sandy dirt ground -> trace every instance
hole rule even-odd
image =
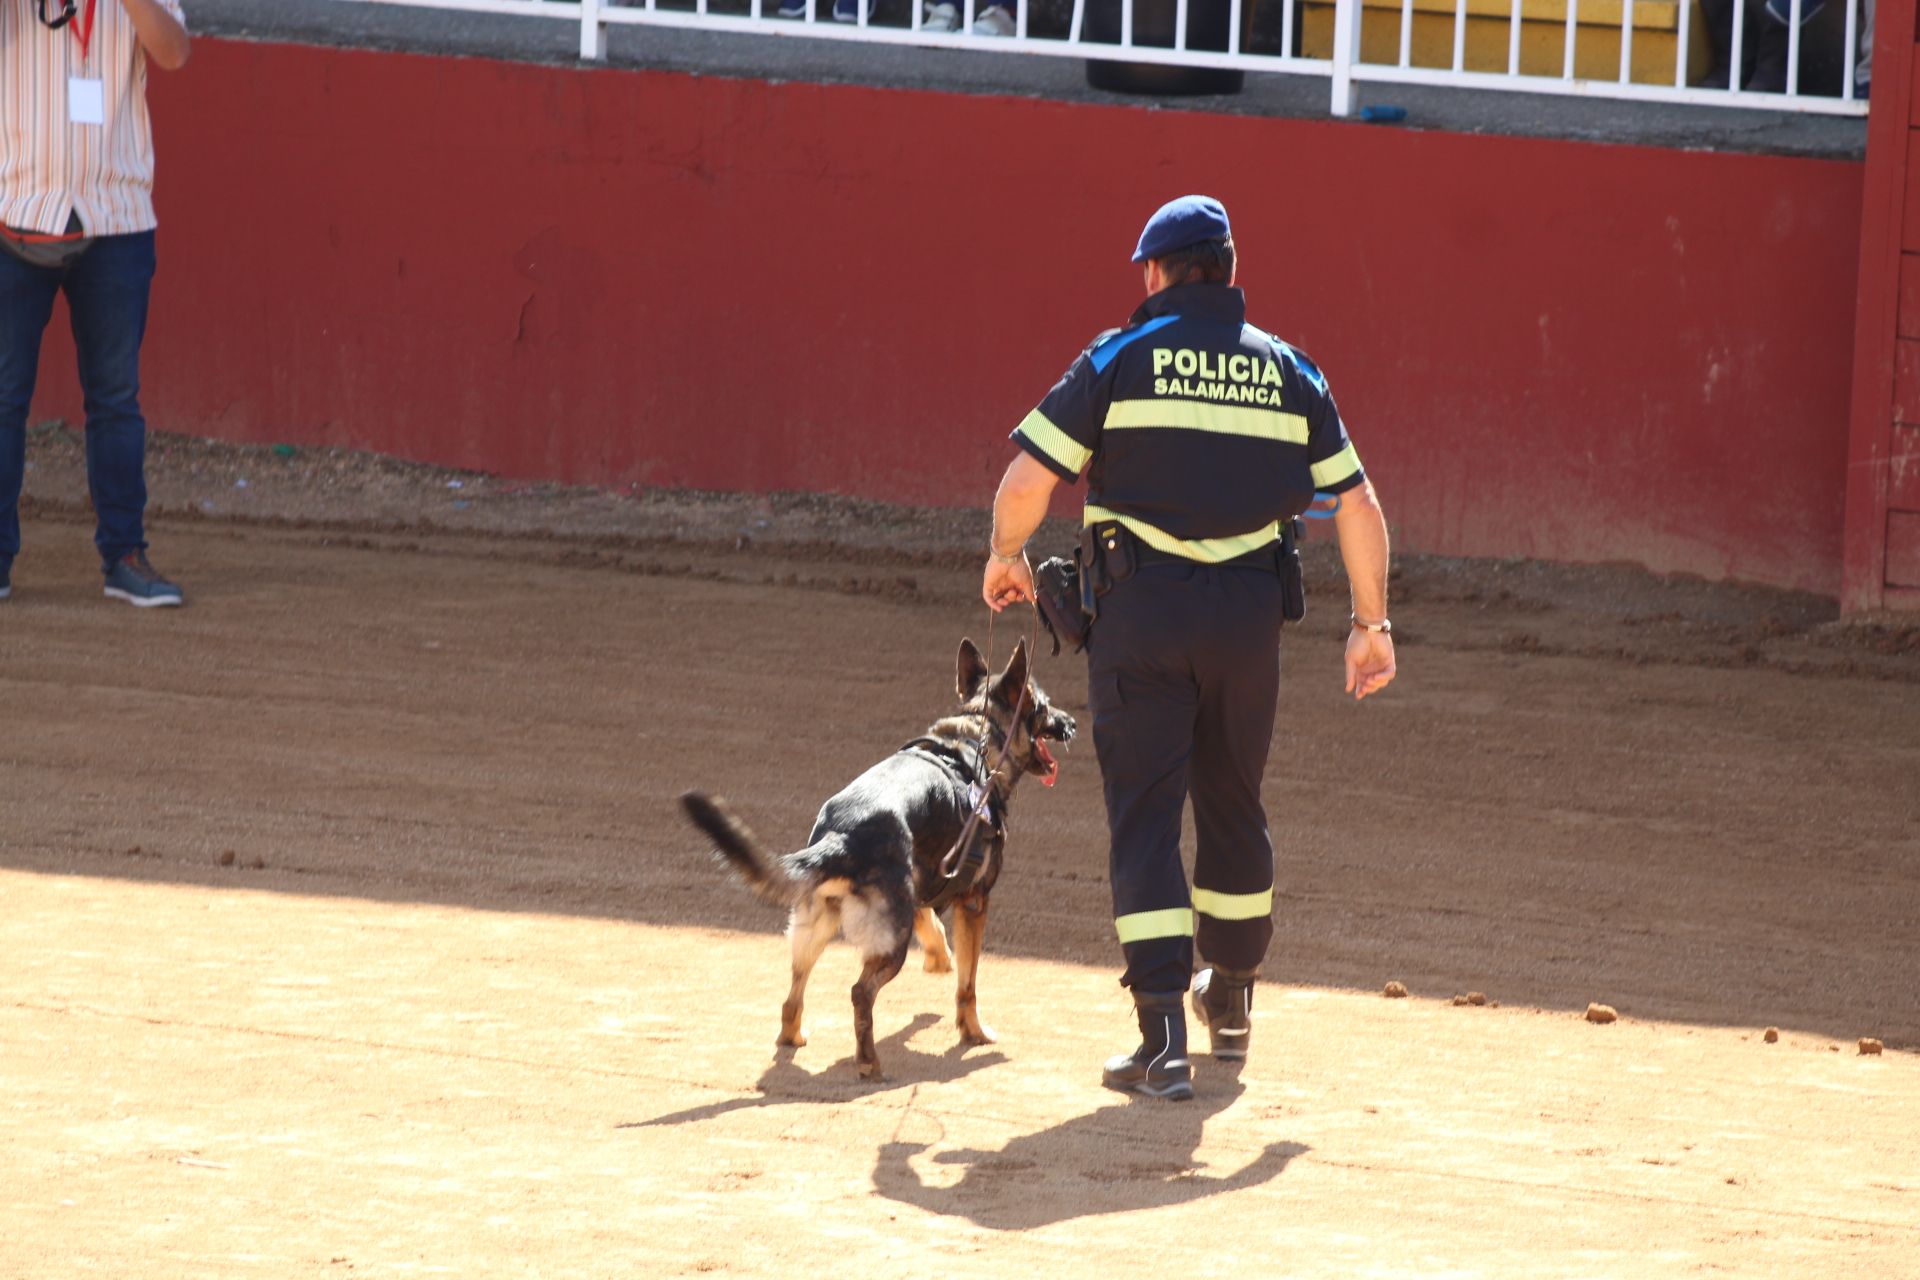
[[[74,442],[51,427],[34,434],[26,551],[0,614],[0,1277],[869,1275],[1920,1276],[1920,632],[1895,620],[1839,622],[1819,599],[1652,578],[1630,570],[1405,559],[1395,585],[1402,679],[1360,707],[1339,696],[1340,599],[1326,548],[1315,550],[1313,616],[1285,639],[1287,683],[1267,794],[1279,856],[1278,934],[1255,1009],[1255,1056],[1237,1071],[1200,1059],[1193,1104],[1134,1101],[1098,1088],[1098,1059],[1132,1044],[1106,898],[1104,828],[1090,743],[1067,755],[1060,787],[1016,797],[1007,872],[993,901],[980,999],[1000,1044],[962,1050],[952,1030],[952,978],[909,967],[878,1003],[884,1083],[855,1080],[844,946],[816,972],[807,1048],[773,1049],[787,966],[780,918],[719,875],[672,800],[693,785],[719,792],[774,845],[798,844],[820,799],[947,707],[958,638],[987,632],[974,592],[982,513],[897,511],[818,499],[583,493],[355,458],[155,440],[155,559],[191,592],[188,609],[144,614],[99,598]],[[1037,669],[1058,703],[1085,712],[1084,665],[1062,656]],[[1612,1026],[1581,1018],[1591,1000],[1620,1010]]]

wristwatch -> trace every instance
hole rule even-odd
[[[1377,623],[1363,622],[1353,615],[1351,621],[1353,629],[1379,634],[1387,634],[1392,632],[1392,626],[1390,620],[1384,618]]]

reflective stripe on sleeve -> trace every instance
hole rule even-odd
[[[1264,918],[1272,915],[1273,891],[1271,887],[1260,892],[1243,894],[1230,894],[1195,887],[1193,897],[1196,910],[1216,920],[1235,921]]]
[[[1105,429],[1157,428],[1191,430],[1306,445],[1310,429],[1304,416],[1272,409],[1177,399],[1119,400],[1112,403],[1104,422]]]
[[[1056,463],[1076,475],[1082,471],[1092,455],[1092,451],[1068,435],[1036,408],[1021,423],[1015,432]]]
[[[1194,936],[1193,912],[1191,908],[1182,907],[1135,913],[1117,917],[1115,923],[1119,941],[1124,944],[1161,938]]]
[[[1326,460],[1312,464],[1311,476],[1316,488],[1324,490],[1347,479],[1361,471],[1361,465],[1354,447],[1350,445]]]
[[[1144,521],[1089,503],[1084,507],[1084,523],[1089,526],[1102,521],[1118,521],[1155,549],[1204,563],[1219,563],[1262,548],[1280,537],[1278,522],[1246,534],[1212,539],[1180,540]]]

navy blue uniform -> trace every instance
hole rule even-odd
[[[1273,730],[1278,688],[1282,592],[1276,568],[1280,523],[1307,509],[1317,493],[1341,493],[1365,478],[1323,377],[1306,355],[1245,322],[1245,295],[1234,287],[1201,283],[1173,286],[1147,299],[1124,328],[1099,335],[1012,436],[1022,448],[1069,482],[1087,474],[1086,525],[1118,522],[1138,540],[1139,569],[1104,595],[1089,646],[1091,708],[1109,821],[1114,912],[1127,966],[1122,982],[1142,992],[1185,989],[1196,944],[1211,964],[1256,970],[1272,937],[1273,852],[1259,792]],[[1179,859],[1180,816],[1191,793],[1198,841],[1192,893]]]

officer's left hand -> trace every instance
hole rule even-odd
[[[1023,551],[1018,561],[1011,564],[989,558],[984,572],[982,594],[985,601],[996,613],[1010,605],[1035,599],[1031,569]]]
[[[1355,628],[1349,632],[1345,653],[1346,689],[1358,700],[1381,690],[1394,679],[1396,672],[1394,647],[1390,634]]]

